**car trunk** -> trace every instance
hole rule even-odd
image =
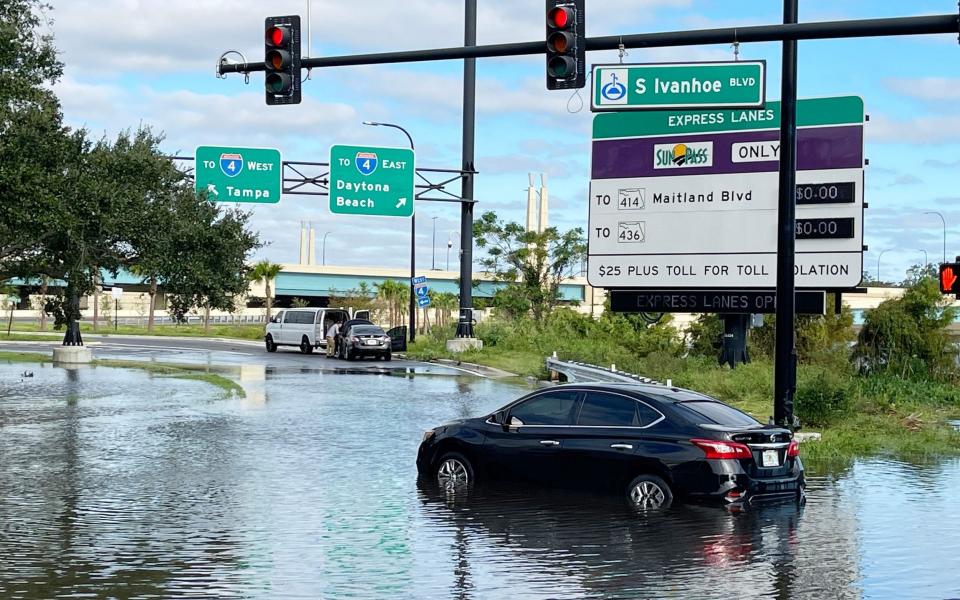
[[[767,478],[780,478],[789,474],[793,466],[795,459],[787,456],[788,449],[792,438],[791,432],[787,429],[771,426],[751,429],[738,432],[730,432],[730,440],[746,444],[751,449],[753,456],[753,461],[746,460],[740,461],[751,477],[762,479]]]

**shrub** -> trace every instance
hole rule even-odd
[[[854,402],[855,387],[851,378],[843,374],[824,369],[817,369],[800,378],[794,400],[794,411],[803,424],[821,427],[827,426],[851,412]]]
[[[956,377],[955,361],[957,353],[946,327],[954,322],[957,312],[939,292],[938,282],[930,276],[917,281],[900,298],[888,300],[866,313],[864,325],[859,335],[855,356],[862,369],[908,377],[925,375],[946,380]]]

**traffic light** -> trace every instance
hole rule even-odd
[[[585,58],[585,49],[584,0],[546,0],[546,70],[547,90],[584,88],[585,84],[586,69]]]
[[[280,17],[268,17],[265,21],[265,97],[267,105],[299,104],[301,100],[301,40],[300,17],[295,15]]]
[[[953,263],[949,263],[941,264],[939,272],[940,291],[944,294],[956,294],[960,295],[960,261]]]

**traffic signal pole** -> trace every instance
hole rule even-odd
[[[778,224],[778,252],[776,288],[775,368],[774,379],[774,421],[778,426],[794,427],[793,400],[796,387],[796,375],[797,357],[795,347],[795,291],[796,157],[797,63],[797,40],[784,40],[782,52],[781,100]],[[798,0],[784,0],[783,20],[785,25],[796,24],[798,15]]]
[[[462,169],[463,173],[461,198],[473,201],[474,193],[476,67],[476,58],[464,58],[462,135]],[[460,297],[459,314],[456,337],[461,338],[473,338],[472,273],[473,225],[474,201],[461,202],[461,224]],[[464,44],[465,48],[476,47],[477,19],[477,0],[465,0],[465,23]]]

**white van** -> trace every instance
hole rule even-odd
[[[310,354],[315,349],[326,349],[326,331],[337,321],[344,322],[351,318],[351,312],[343,309],[315,308],[292,308],[279,311],[267,325],[264,339],[267,352],[275,352],[279,346],[294,346],[300,348],[301,353]],[[356,311],[353,318],[368,318],[370,311]]]

